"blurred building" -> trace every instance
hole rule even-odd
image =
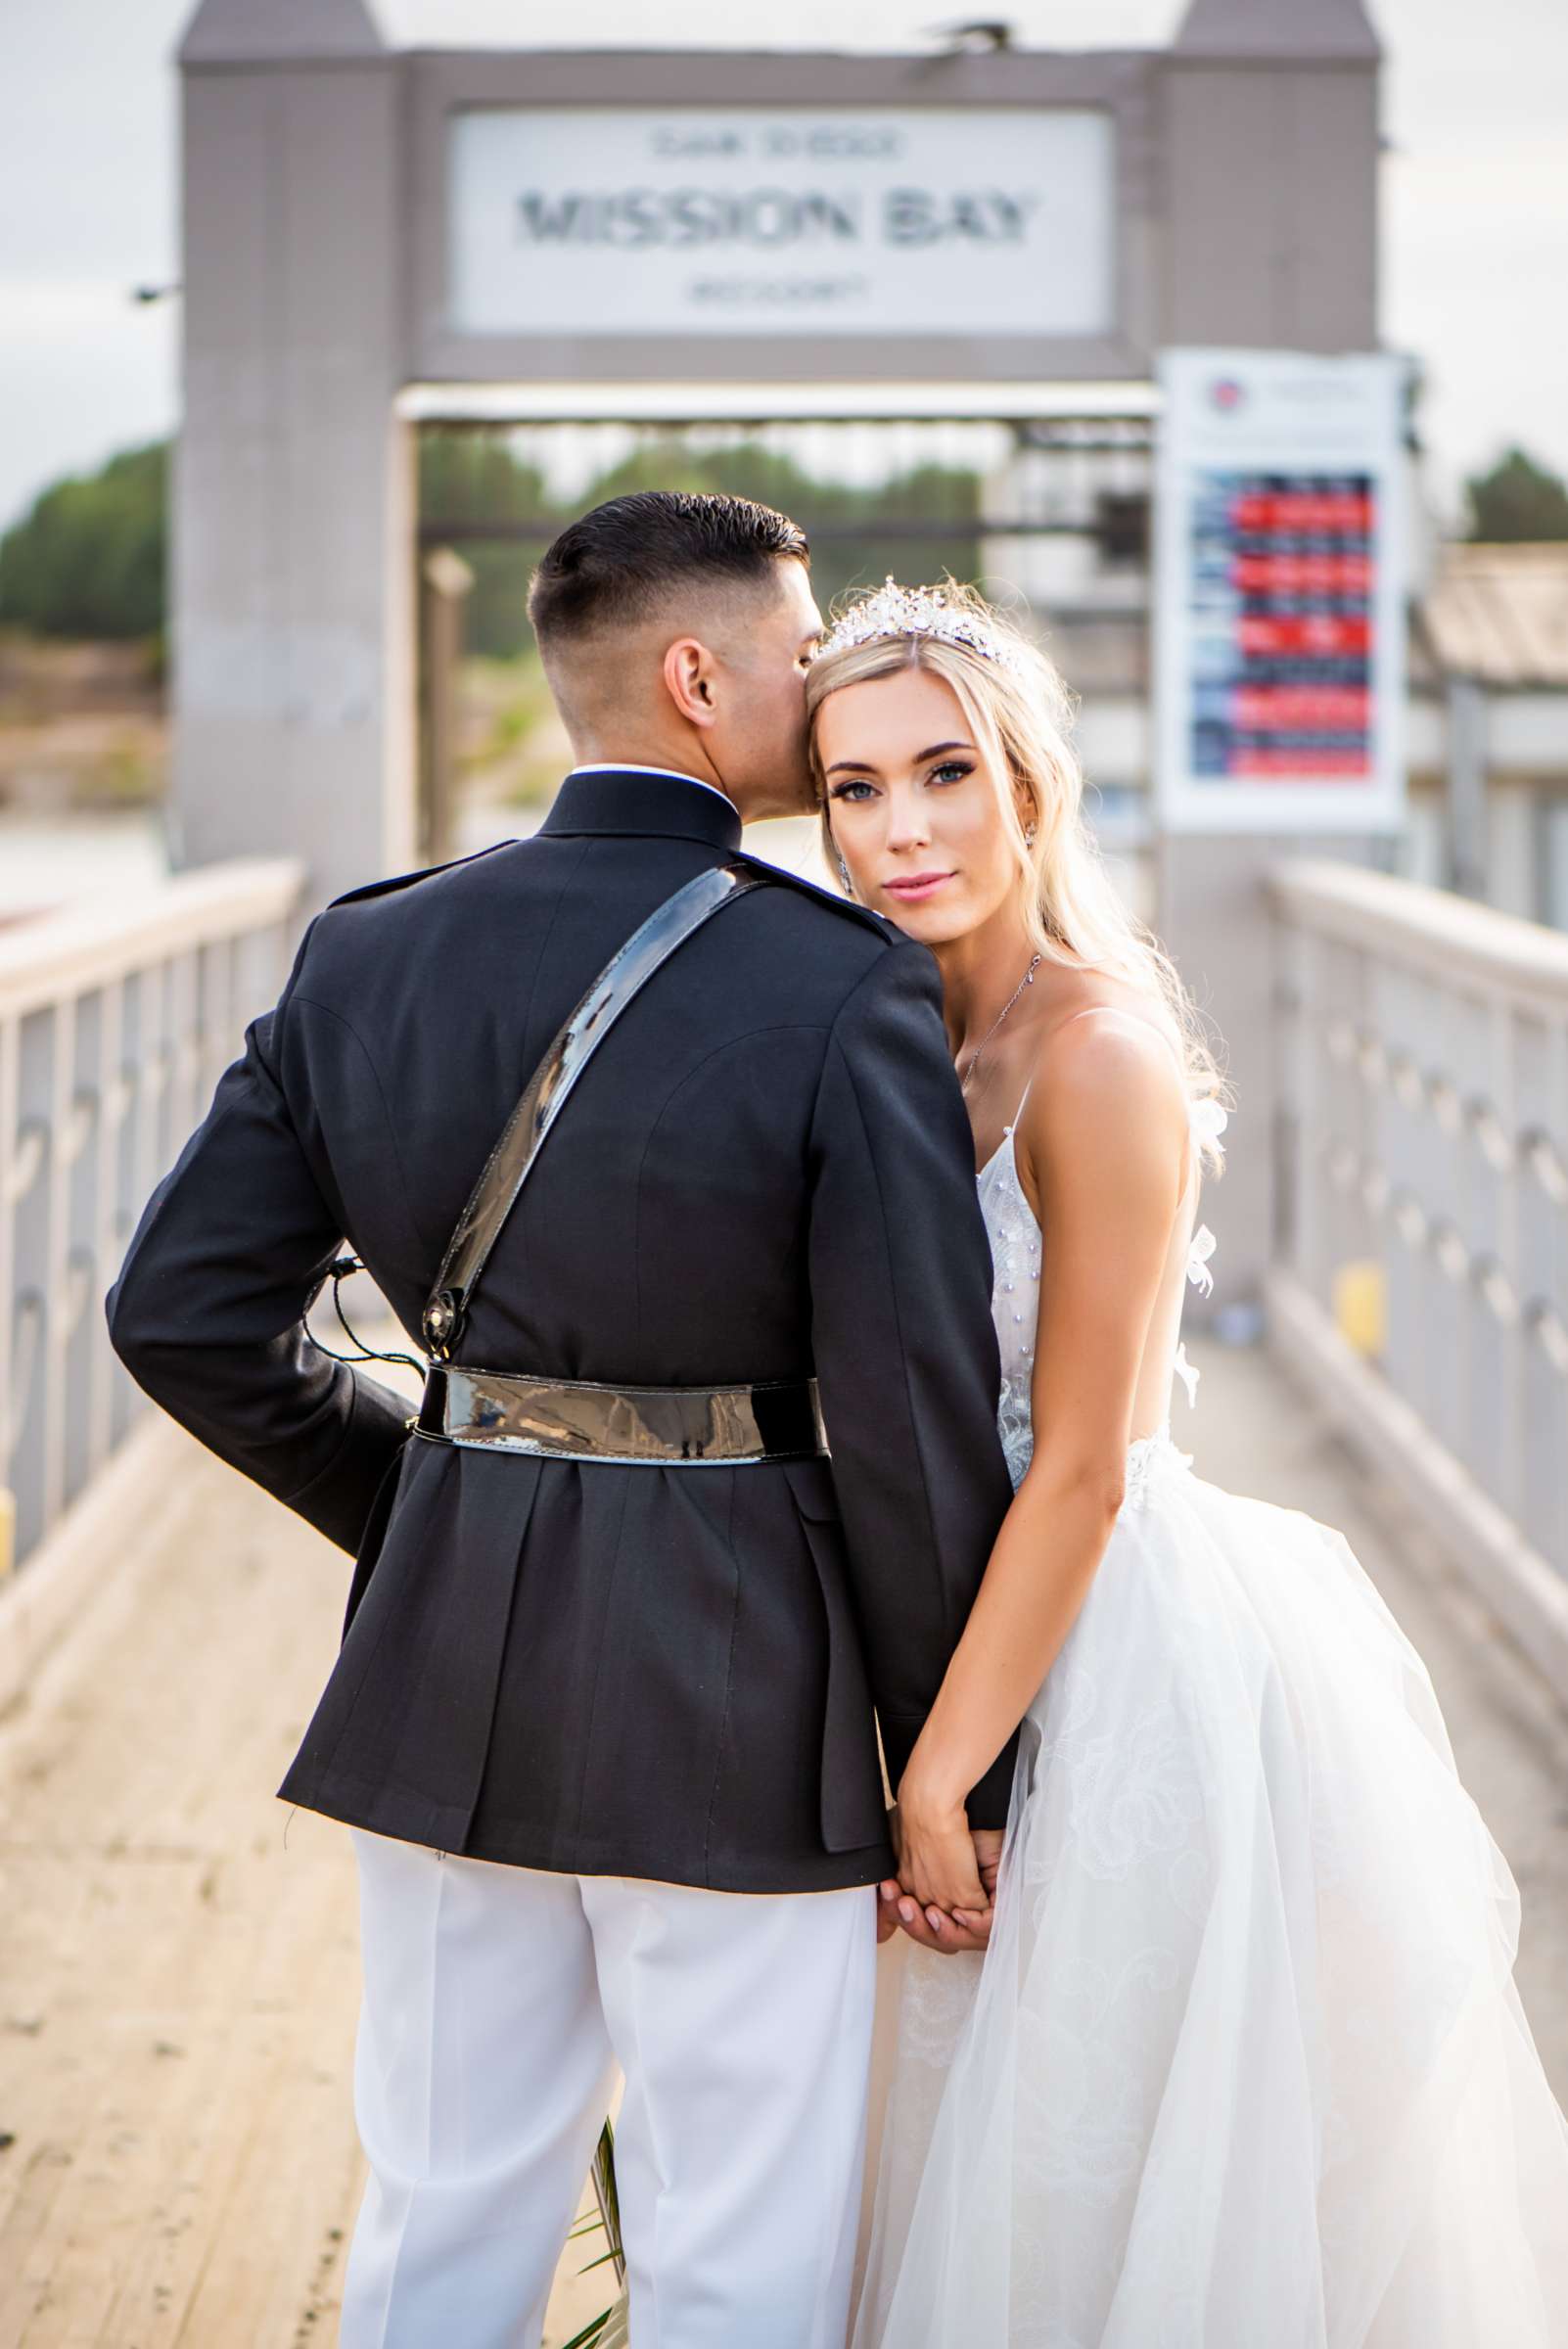
[[[1425,511],[1419,466],[1412,457],[1409,492],[1414,516],[1405,723],[1407,822],[1386,852],[1389,868],[1419,882],[1472,896],[1506,912],[1568,931],[1568,543],[1479,545],[1439,540]],[[1050,512],[1048,529],[984,540],[982,568],[1028,598],[1043,639],[1080,700],[1079,741],[1098,830],[1107,849],[1137,863],[1154,831],[1148,445],[1139,450],[1130,429],[1119,441],[1100,440],[1051,476],[1038,450],[1024,449],[989,485],[988,511]]]
[[[1414,879],[1462,891],[1505,911],[1568,931],[1568,544],[1446,545],[1437,550],[1429,582],[1414,604],[1408,738],[1409,814],[1406,868]]]

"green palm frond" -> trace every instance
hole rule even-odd
[[[566,2345],[566,2349],[626,2349],[629,2342],[627,2302],[623,2296],[616,2305],[595,2319]]]
[[[594,2268],[613,2262],[622,2290],[620,2298],[568,2342],[565,2349],[629,2349],[629,2316],[618,2191],[615,2169],[613,2126],[607,2118],[597,2145],[590,2174],[599,2212],[598,2220],[586,2219],[574,2229],[569,2239],[576,2239],[601,2226],[608,2243],[608,2250],[580,2272],[587,2275]]]
[[[625,2274],[618,2188],[615,2169],[613,2125],[607,2117],[593,2158],[591,2177],[610,2252],[616,2264],[619,2279],[623,2284]]]

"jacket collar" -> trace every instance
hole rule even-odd
[[[693,839],[730,854],[740,848],[743,823],[738,809],[717,792],[693,779],[629,769],[569,773],[539,831],[545,835],[636,835]]]

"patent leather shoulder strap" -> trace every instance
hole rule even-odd
[[[655,910],[613,958],[556,1035],[492,1151],[454,1230],[423,1317],[424,1338],[432,1355],[444,1359],[459,1339],[470,1303],[491,1250],[566,1101],[599,1044],[650,978],[702,926],[733,899],[769,883],[767,874],[739,860],[703,871]]]

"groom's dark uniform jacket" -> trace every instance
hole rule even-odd
[[[282,1794],[389,1836],[538,1869],[638,1876],[741,1891],[815,1890],[871,1881],[891,1867],[872,1705],[896,1784],[958,1636],[1010,1493],[994,1421],[998,1369],[969,1129],[946,1051],[933,959],[874,916],[788,879],[727,906],[657,973],[606,1039],[565,1109],[491,1257],[455,1359],[488,1368],[619,1384],[700,1386],[817,1377],[831,1458],[691,1468],[556,1460],[451,1448],[407,1433],[408,1402],[311,1343],[302,1316],[346,1234],[411,1332],[480,1169],[558,1027],[619,946],[679,885],[737,851],[740,819],[722,796],[696,783],[632,770],[573,775],[536,838],[340,898],[310,925],[277,1008],[254,1022],[204,1123],[148,1205],[108,1306],[115,1346],[141,1385],[204,1443],[358,1557],[343,1647]],[[972,1824],[1003,1822],[1011,1747],[974,1795]]]

